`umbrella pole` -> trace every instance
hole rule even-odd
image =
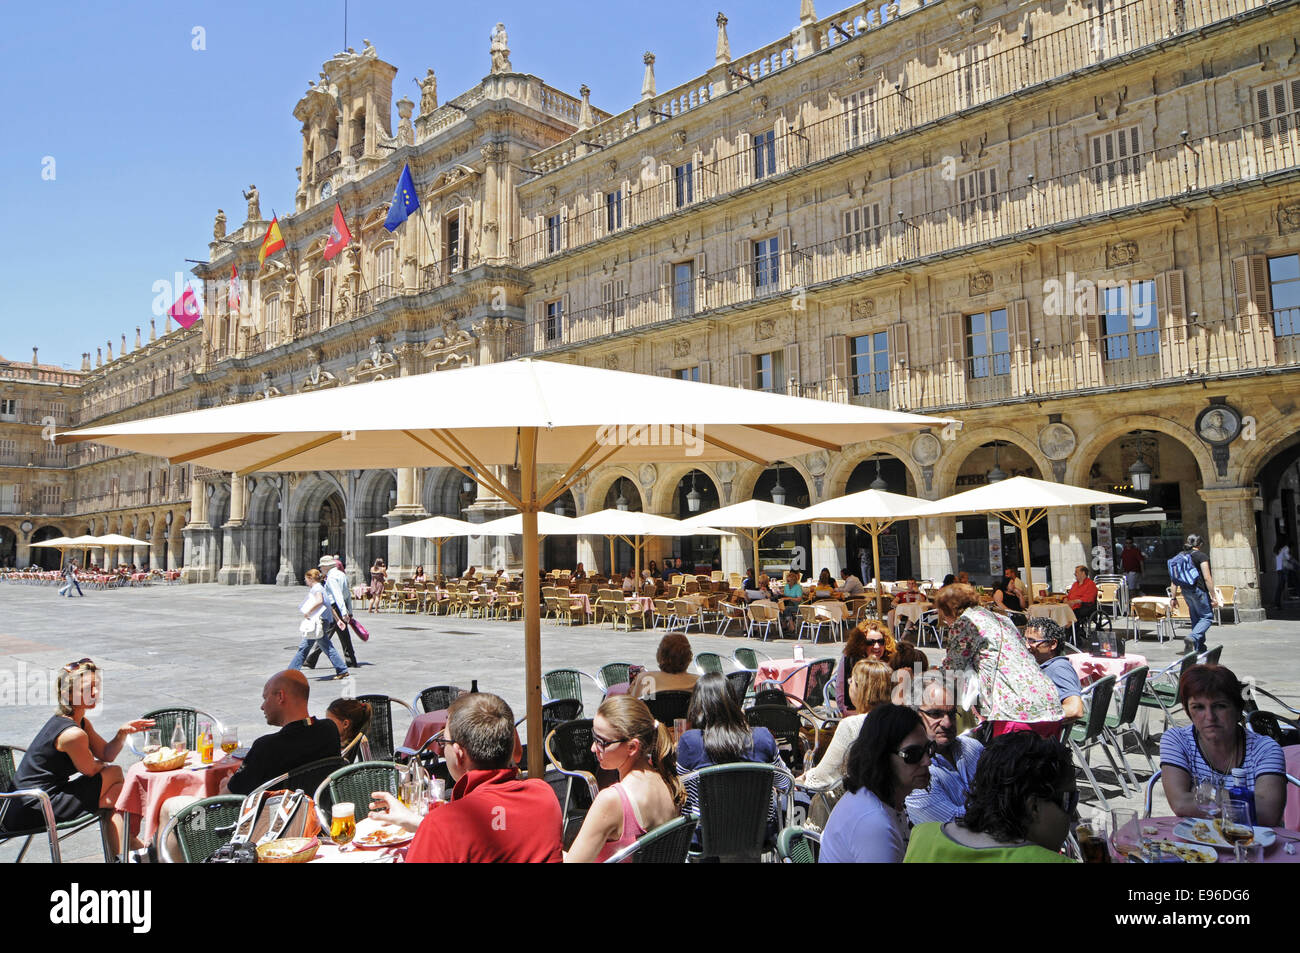
[[[530,778],[543,778],[544,764],[541,682],[539,553],[536,456],[537,428],[521,428],[519,446],[521,479],[524,579],[524,625],[526,718],[527,732],[528,774]]]
[[[884,623],[883,608],[883,578],[880,570],[878,537],[880,530],[879,525],[873,521],[867,526],[872,542],[873,566],[873,573],[875,580],[877,619]]]
[[[1032,563],[1029,553],[1029,546],[1027,514],[1021,513],[1017,522],[1020,532],[1022,555],[1026,563],[1026,583],[1027,587],[1026,602],[1026,609],[1033,604],[1034,589]]]
[[[752,545],[755,580],[757,576],[761,572],[759,556],[759,535],[756,531],[749,534],[751,538]]]
[[[615,575],[615,542],[616,536],[607,536],[609,551],[610,579],[612,580]]]

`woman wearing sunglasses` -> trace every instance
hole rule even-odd
[[[858,624],[848,635],[836,675],[837,700],[841,711],[851,713],[856,711],[856,705],[847,691],[849,681],[859,662],[868,660],[883,662],[893,668],[893,662],[899,650],[893,636],[886,625],[875,619],[867,619]]]
[[[823,831],[819,861],[827,863],[901,863],[907,850],[909,826],[904,807],[909,792],[928,786],[930,760],[934,749],[919,715],[911,708],[886,703],[872,711],[849,754],[845,785],[848,792],[835,806]]]
[[[985,749],[979,761],[967,799],[965,816],[946,823],[923,823],[914,828],[906,856],[907,863],[993,862],[1010,863],[1071,863],[1070,859],[1059,853],[1077,813],[1078,795],[1070,751],[1059,742],[1024,731],[996,737]]]
[[[619,780],[596,796],[572,847],[565,855],[565,862],[602,862],[649,831],[679,816],[684,793],[676,772],[676,759],[671,735],[665,726],[658,724],[644,702],[632,696],[613,696],[602,703],[592,723],[592,749],[602,770],[618,772]]]
[[[99,735],[85,714],[99,703],[101,681],[98,667],[88,657],[64,666],[57,675],[58,704],[55,714],[46,722],[28,748],[14,778],[13,790],[39,789],[48,793],[56,822],[71,821],[89,812],[113,808],[125,778],[121,767],[113,763],[128,735],[154,727],[154,720],[136,719],[123,724],[108,741]],[[42,809],[34,797],[24,800],[8,799],[0,803],[0,829],[8,833],[43,829]],[[115,812],[108,830],[109,847],[115,855],[120,853],[123,830],[122,814]],[[133,840],[132,847],[140,847],[138,840]]]

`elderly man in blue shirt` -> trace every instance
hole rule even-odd
[[[913,825],[929,822],[945,823],[965,814],[965,802],[983,747],[975,738],[958,735],[957,724],[956,688],[951,673],[928,671],[921,674],[917,683],[911,686],[909,702],[919,713],[928,736],[935,746],[935,752],[931,759],[929,788],[914,791],[907,797],[905,806],[908,817]]]

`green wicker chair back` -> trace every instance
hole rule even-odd
[[[317,790],[316,802],[318,811],[327,822],[330,815],[330,807],[336,803],[350,802],[357,806],[357,817],[364,817],[373,792],[386,791],[396,796],[399,792],[399,768],[395,763],[384,761],[369,761],[346,766],[334,772],[325,779]]]
[[[665,864],[678,864],[685,863],[692,838],[698,826],[698,820],[693,817],[679,817],[648,832],[632,844],[607,859],[605,863],[619,863],[623,862]]]
[[[717,653],[706,652],[698,653],[695,657],[696,663],[702,673],[712,673],[725,674],[723,663],[721,658]]]
[[[227,794],[203,799],[186,806],[175,817],[174,829],[181,852],[180,862],[190,864],[201,863],[219,847],[229,842],[239,816],[244,797]]]
[[[373,760],[387,761],[392,759],[394,752],[394,739],[392,710],[392,702],[388,695],[381,694],[356,695],[356,700],[367,704],[370,709],[370,717],[366,731]]]
[[[733,654],[733,658],[744,667],[752,671],[756,671],[759,666],[758,656],[755,650],[747,648],[737,648]]]
[[[768,838],[768,818],[772,803],[775,769],[768,764],[738,763],[711,766],[694,773],[700,814],[701,851],[702,857],[745,862],[758,862]]]
[[[597,680],[603,692],[607,692],[612,685],[625,684],[630,681],[630,673],[631,667],[630,663],[617,662],[604,665],[597,672]]]
[[[141,717],[156,721],[155,727],[161,731],[161,738],[164,745],[170,744],[175,725],[179,719],[186,738],[187,749],[193,750],[197,742],[197,710],[193,708],[163,708],[147,712]]]
[[[778,853],[784,863],[817,863],[820,845],[817,835],[801,827],[787,827],[781,831],[778,840]]]
[[[464,693],[464,689],[455,686],[441,685],[427,688],[419,693],[416,707],[425,713],[447,709],[454,700]]]

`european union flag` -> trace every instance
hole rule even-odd
[[[383,226],[391,233],[407,219],[409,215],[420,207],[411,173],[407,163],[403,169],[391,202],[391,206]]]

